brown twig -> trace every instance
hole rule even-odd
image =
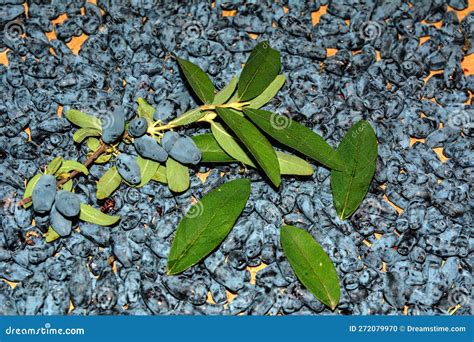
[[[107,150],[110,146],[101,141],[99,148],[92,154],[88,157],[84,164],[87,168],[101,155]],[[68,177],[63,178],[56,182],[58,187],[64,184],[71,179],[77,176],[77,175],[82,172],[78,171],[75,170],[70,173]],[[22,206],[32,201],[32,200],[31,196],[21,200],[21,201],[17,203],[17,206]]]

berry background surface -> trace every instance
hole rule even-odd
[[[473,121],[472,96],[474,88],[474,46],[474,2],[461,10],[464,1],[447,1],[451,5],[413,17],[401,14],[414,6],[401,0],[396,8],[380,8],[371,13],[378,19],[364,20],[363,5],[341,6],[290,4],[285,6],[265,1],[261,4],[197,2],[191,5],[169,5],[161,11],[148,8],[147,1],[132,1],[133,14],[99,0],[99,7],[69,6],[66,13],[48,16],[37,5],[34,14],[23,4],[27,18],[21,15],[3,23],[4,33],[24,38],[35,35],[40,44],[25,40],[15,53],[3,43],[0,55],[0,77],[2,81],[0,140],[0,193],[3,205],[0,279],[0,312],[4,314],[67,314],[80,315],[113,314],[147,315],[154,314],[295,314],[300,315],[331,314],[472,315],[472,268],[474,241],[472,230]],[[373,125],[379,140],[379,158],[375,179],[361,207],[348,221],[340,221],[331,206],[328,171],[319,165],[310,179],[286,178],[277,191],[256,171],[244,169],[238,165],[194,168],[191,189],[176,196],[161,184],[149,184],[141,190],[123,187],[112,196],[111,212],[123,216],[128,224],[110,228],[81,223],[70,236],[50,244],[44,243],[41,218],[11,204],[21,199],[25,181],[57,155],[83,160],[85,151],[72,141],[73,128],[65,122],[63,111],[70,108],[92,111],[108,96],[119,96],[132,107],[137,97],[145,97],[168,121],[195,104],[181,98],[187,89],[169,52],[186,57],[209,73],[218,89],[238,71],[257,40],[263,37],[282,53],[282,71],[288,78],[283,90],[268,106],[274,111],[291,117],[326,137],[335,147],[350,125],[363,117]],[[179,276],[166,276],[164,267],[171,237],[180,218],[191,203],[221,182],[243,176],[252,179],[252,195],[242,217],[222,245],[204,261]],[[309,230],[334,261],[341,281],[341,300],[334,312],[316,300],[298,281],[280,251],[277,228],[282,221]],[[82,179],[81,191],[86,197],[106,168],[93,166],[90,179]],[[0,1],[0,13],[22,1]],[[36,23],[45,33],[46,40],[27,23]],[[185,128],[188,135],[204,130],[197,128]],[[97,27],[85,20],[96,17]],[[460,42],[461,30],[469,31]],[[127,24],[130,15],[137,19]],[[394,29],[399,38],[391,38]]]

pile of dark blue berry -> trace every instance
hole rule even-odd
[[[334,0],[292,1],[217,1],[212,5],[204,1],[188,5],[152,0],[97,1],[97,6],[82,0],[29,0],[27,14],[21,0],[0,0],[0,49],[7,52],[9,66],[0,65],[1,88],[0,99],[0,278],[12,282],[0,281],[0,313],[5,314],[131,314],[404,314],[472,314],[472,272],[474,239],[472,235],[474,154],[472,150],[474,119],[471,97],[474,87],[474,76],[465,74],[460,62],[474,50],[474,12],[459,21],[453,9],[467,8],[467,0],[365,1]],[[377,131],[379,154],[375,179],[363,204],[348,221],[339,221],[332,204],[328,170],[317,165],[311,179],[285,177],[279,190],[274,189],[258,171],[242,169],[240,165],[193,167],[190,190],[176,196],[164,185],[152,182],[140,189],[123,186],[108,200],[96,201],[95,183],[109,166],[93,165],[88,176],[75,178],[75,190],[81,201],[101,208],[104,212],[123,216],[121,223],[111,228],[81,222],[69,237],[47,243],[43,236],[49,225],[50,216],[16,206],[24,192],[24,183],[57,156],[84,162],[88,148],[73,142],[71,124],[56,114],[58,107],[79,109],[87,113],[100,113],[117,104],[125,106],[127,119],[133,116],[137,98],[146,98],[164,123],[197,106],[181,77],[173,53],[200,66],[220,89],[241,69],[254,45],[264,39],[282,53],[282,69],[287,78],[284,88],[266,107],[307,125],[336,147],[351,124],[366,118]],[[223,182],[241,177],[252,179],[252,193],[244,213],[222,245],[202,262],[178,276],[166,276],[166,259],[175,228],[191,202]],[[337,267],[342,289],[340,302],[334,313],[315,299],[297,280],[281,250],[278,230],[282,222],[306,229],[321,243]],[[77,56],[66,45],[73,36],[89,35]],[[207,131],[203,127],[188,126],[178,132],[185,137]],[[327,4],[327,12],[314,27],[310,14]],[[67,20],[54,26],[51,21],[66,12]],[[441,148],[448,161],[441,161],[432,148]],[[54,30],[58,39],[49,41],[44,33]],[[222,10],[237,10],[234,17],[222,16]],[[253,278],[248,270],[264,264]],[[327,48],[337,48],[337,54],[328,57]],[[399,214],[383,197],[403,210]],[[203,184],[197,173],[208,173]],[[132,128],[140,135],[140,122]],[[248,33],[259,34],[254,40]]]

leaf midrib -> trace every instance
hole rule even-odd
[[[280,186],[271,178],[277,177],[280,183],[280,173],[278,161],[275,151],[266,138],[253,123],[244,117],[242,117],[246,124],[248,123],[256,136],[260,135],[259,139],[252,141],[246,134],[242,134],[239,124],[236,120],[233,113],[230,109],[227,113],[226,109],[221,109],[225,116],[221,116],[223,120],[237,136],[237,137],[249,151],[252,156],[263,170],[267,176],[275,185]],[[272,156],[266,153],[260,153],[259,148],[266,150],[266,152],[273,153],[275,157],[275,165],[270,165],[273,160]],[[229,120],[233,122],[230,125],[225,118],[226,113]],[[231,128],[232,124],[236,125],[238,129]],[[276,169],[277,175],[273,174]],[[268,146],[264,143],[268,141]],[[260,146],[257,148],[254,146]],[[275,166],[278,168],[272,168]]]
[[[190,73],[191,79],[194,81],[198,88],[198,90],[201,94],[200,98],[205,102],[207,102],[209,101],[207,97],[207,95],[203,89],[205,89],[205,86],[201,84],[201,83],[198,79],[198,78],[193,75],[191,71]]]
[[[243,97],[247,91],[251,84],[254,80],[257,74],[264,65],[264,63],[261,63],[261,64],[257,66],[254,73],[252,74],[250,79],[244,87],[244,89],[240,95],[240,97]],[[266,62],[266,58],[267,57],[263,56],[264,62]],[[246,64],[248,64],[252,61],[248,60],[250,61]]]
[[[187,244],[186,248],[183,251],[175,260],[177,260],[174,264],[168,271],[169,274],[173,274],[172,271],[178,263],[186,254],[195,243],[203,234],[205,230],[209,227],[211,223],[220,212],[219,211],[215,211],[210,218],[208,222],[200,231],[196,236],[195,238],[191,240],[191,243]],[[225,204],[227,204],[230,199],[231,199],[234,193],[233,191],[231,195],[229,192],[229,196],[225,198]]]
[[[268,132],[273,138],[299,152],[304,154],[321,163],[327,165],[332,160],[331,155],[332,149],[330,145],[325,142],[323,138],[316,133],[308,129],[307,134],[311,133],[315,136],[308,136],[311,138],[311,142],[315,142],[315,140],[320,140],[316,143],[322,146],[317,150],[312,148],[313,145],[306,139],[301,139],[300,134],[295,134],[296,138],[290,134],[288,128],[276,131],[270,127],[266,127],[265,131],[268,129],[272,134]],[[251,108],[247,109],[266,124],[268,119],[267,117],[259,113],[256,108]],[[290,119],[290,123],[289,127],[293,124],[298,125],[300,124]],[[276,138],[273,134],[280,134],[280,139]],[[304,130],[306,127],[301,125],[300,129]],[[262,125],[261,121],[258,126]],[[322,158],[326,160],[321,161]],[[255,109],[255,111],[251,110]]]
[[[120,177],[120,182],[118,182],[120,185],[121,181],[121,177],[118,173],[118,171],[115,166],[114,168],[108,169],[112,171],[110,174],[111,174],[111,178],[110,176],[107,182],[101,184],[104,184],[104,187],[100,187],[103,189],[103,188],[108,186],[114,179],[117,175]],[[114,191],[111,192],[107,191],[105,192],[101,190],[100,193],[110,194]],[[105,174],[103,176],[107,174],[105,172]],[[99,182],[97,183],[100,183],[100,179]],[[114,189],[115,190],[117,187]],[[99,191],[99,188],[98,189]]]
[[[179,64],[180,64],[185,72],[187,79],[188,77],[192,80],[193,80],[196,85],[198,89],[194,89],[194,88],[190,82],[188,82],[193,89],[197,94],[200,99],[205,103],[212,102],[212,99],[207,99],[207,95],[203,89],[206,89],[205,85],[199,81],[199,79],[194,73],[191,66],[186,63],[189,63],[194,66],[191,62],[184,60],[183,59],[184,63],[181,63],[179,58],[178,60]],[[199,71],[203,72],[206,77],[207,77],[203,71],[198,68],[200,67],[196,66],[195,66],[199,73]],[[214,95],[213,91],[211,90],[212,91],[212,95]]]
[[[143,168],[143,172],[141,169],[141,182],[138,186],[138,187],[142,187],[143,186],[151,180],[156,172],[160,164],[158,162],[145,158],[139,157],[144,161]],[[154,168],[154,172],[151,172],[150,168]],[[148,166],[152,165],[151,166],[151,167]]]
[[[81,208],[79,217],[82,213],[86,218],[93,219],[103,218],[106,222],[102,224],[98,223],[98,225],[111,225],[117,222],[120,218],[119,216],[106,215],[99,211],[95,208],[89,205],[82,203],[81,202],[80,208]],[[93,214],[90,213],[85,211],[86,209],[90,209]],[[86,221],[89,222],[91,221]]]
[[[335,304],[332,299],[329,291],[327,287],[323,281],[322,281],[317,272],[313,267],[313,263],[309,260],[303,252],[304,249],[300,247],[296,240],[293,236],[292,234],[288,234],[293,243],[297,248],[300,253],[308,264],[316,277],[321,284],[325,291],[327,298],[332,305]]]
[[[356,142],[356,144],[354,147],[356,151],[356,153],[353,160],[354,161],[349,180],[349,184],[346,192],[340,217],[342,219],[344,219],[344,214],[346,210],[347,206],[348,201],[349,203],[349,198],[354,180],[355,179],[355,175],[357,172],[357,168],[359,161],[359,157],[360,151],[359,146]]]
[[[238,141],[231,135],[226,131],[224,130],[222,126],[221,126],[216,123],[215,122],[212,126],[224,135],[228,137],[233,142],[230,144],[234,143],[238,146],[232,146],[234,150],[232,154],[226,151],[224,147],[220,144],[218,139],[216,137],[216,139],[218,143],[224,151],[225,152],[233,158],[235,158],[245,164],[255,167],[255,165],[248,156],[242,148],[238,145]],[[234,157],[238,155],[242,159],[246,159],[244,160],[239,160],[241,159]],[[235,156],[231,155],[234,154]]]

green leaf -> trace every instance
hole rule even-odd
[[[136,159],[136,161],[140,169],[141,173],[141,183],[136,187],[141,187],[145,185],[152,179],[160,165],[158,162],[140,157],[139,155]]]
[[[247,101],[256,97],[262,93],[271,83],[275,78],[280,70],[281,66],[280,56],[279,52],[271,48],[268,42],[261,42],[252,51],[241,73],[238,85],[238,93],[241,101]]]
[[[224,151],[212,134],[206,133],[208,134],[203,134],[194,136],[193,139],[200,150],[201,150],[202,154],[201,162],[206,163],[223,163],[221,162],[229,163],[240,161],[232,157]],[[312,175],[314,170],[308,162],[296,156],[282,152],[276,151],[277,158],[280,166],[280,171],[282,175],[295,175],[308,176]],[[255,165],[248,155],[243,151],[246,155],[246,160],[251,162],[247,166],[255,167]],[[236,143],[235,139],[232,137]]]
[[[58,175],[72,171],[77,171],[83,173],[83,174],[88,176],[89,172],[86,166],[76,161],[68,160],[64,160],[60,168],[57,170],[56,175]]]
[[[241,146],[239,142],[234,139],[220,123],[216,122],[212,122],[211,126],[211,130],[213,135],[215,139],[223,150],[232,157],[237,160],[245,164],[255,167],[256,166]]]
[[[60,235],[50,226],[49,225],[48,230],[45,235],[45,241],[48,243],[52,242],[60,238]]]
[[[278,151],[276,151],[277,156],[279,163],[281,175],[290,175],[311,176],[314,171],[310,164],[304,160],[294,155],[289,154]]]
[[[239,79],[235,76],[234,75],[227,85],[216,94],[213,103],[214,105],[218,105],[226,103],[226,101],[230,99],[236,88],[237,86],[238,80]]]
[[[205,116],[206,112],[198,107],[184,113],[175,119],[169,122],[168,125],[177,127],[187,125],[193,123],[197,121]]]
[[[43,174],[37,174],[31,178],[28,182],[25,189],[23,197],[23,199],[30,197],[31,197],[33,191],[36,184],[39,180],[42,175]],[[30,207],[32,204],[32,202],[28,202],[30,203],[27,203],[22,207],[26,208]]]
[[[334,203],[337,212],[341,219],[345,219],[354,213],[364,198],[368,190],[370,184],[375,172],[377,155],[377,141],[375,133],[368,121],[361,120],[350,128],[342,140],[337,149],[338,156],[344,161],[347,166],[347,171],[331,170],[331,185]]]
[[[54,175],[61,166],[61,165],[63,162],[63,161],[62,157],[58,156],[59,157],[54,158],[48,165],[45,171],[45,175],[46,174]]]
[[[279,142],[309,157],[330,168],[334,169],[345,170],[345,163],[339,157],[329,144],[320,136],[308,128],[296,122],[285,116],[258,109],[246,108],[243,111],[255,124],[269,135]]]
[[[190,208],[179,224],[168,256],[168,260],[167,264],[168,274],[175,274],[180,273],[194,265],[214,250],[226,237],[244,208],[249,197],[250,193],[250,181],[246,179],[238,179],[233,181],[223,184],[207,194]]]
[[[211,133],[204,134],[196,135],[192,137],[198,148],[201,150],[202,154],[201,163],[212,163],[231,162],[235,162],[236,160],[227,154],[220,146],[217,141]]]
[[[99,180],[97,184],[97,190],[96,195],[97,199],[103,199],[108,197],[120,186],[122,179],[118,172],[117,167],[112,167],[105,172]]]
[[[187,166],[181,164],[173,159],[169,157],[166,162],[166,176],[168,184],[170,190],[177,193],[186,191],[189,187],[190,181],[189,174],[189,170]]]
[[[201,70],[198,66],[186,60],[177,57],[177,60],[189,84],[197,96],[205,103],[210,104],[214,99],[214,95],[215,89],[210,79],[205,72]]]
[[[86,139],[86,138],[93,137],[97,137],[101,135],[101,131],[94,128],[80,128],[75,131],[73,135],[73,139],[76,143],[80,143]]]
[[[212,134],[207,133],[194,136],[193,139],[200,150],[201,150],[202,154],[201,162],[206,163],[221,163],[223,162],[228,163],[236,162],[240,161],[232,157],[224,151]],[[282,152],[276,151],[277,158],[279,163],[281,175],[295,175],[308,176],[312,175],[314,171],[310,164],[304,160],[296,156]],[[247,156],[245,158],[249,163],[245,165],[256,167],[253,162],[245,151],[242,152]],[[238,142],[232,137],[236,144]]]
[[[73,184],[72,180],[68,180],[68,181],[61,185],[61,189],[64,190],[72,192]]]
[[[268,141],[253,124],[243,117],[240,116],[239,113],[231,109],[223,108],[216,108],[217,113],[231,130],[235,133],[237,137],[249,151],[274,185],[278,187],[281,181],[279,165],[276,154],[271,145]]]
[[[107,153],[103,153],[93,162],[97,164],[102,164],[107,162],[111,159],[112,155],[112,154]]]
[[[167,174],[166,176],[167,170],[166,172],[166,167],[162,165],[159,165],[157,170],[154,175],[153,174],[152,180],[162,183],[166,184],[168,183],[167,178]]]
[[[283,226],[280,231],[280,239],[283,250],[290,264],[296,275],[303,285],[321,302],[334,310],[339,301],[340,295],[340,290],[338,276],[335,268],[329,257],[322,248],[309,233],[301,229],[291,226]]]
[[[79,219],[83,221],[92,223],[103,226],[107,226],[112,225],[118,222],[122,218],[119,216],[114,216],[105,214],[89,205],[82,203],[81,202]]]
[[[89,149],[94,152],[100,147],[100,143],[99,139],[92,137],[90,137],[87,141],[86,143]]]
[[[262,93],[255,98],[250,101],[248,105],[248,107],[257,109],[263,106],[269,102],[278,92],[284,84],[286,79],[285,75],[278,75]]]
[[[85,113],[74,109],[71,109],[66,112],[66,118],[72,123],[82,128],[89,128],[97,130],[101,133],[101,123],[100,119],[91,115],[89,115]]]
[[[145,117],[149,123],[151,123],[155,120],[153,120],[153,115],[155,111],[155,110],[146,100],[142,98],[138,98],[137,101],[138,104],[137,113],[139,117]]]

